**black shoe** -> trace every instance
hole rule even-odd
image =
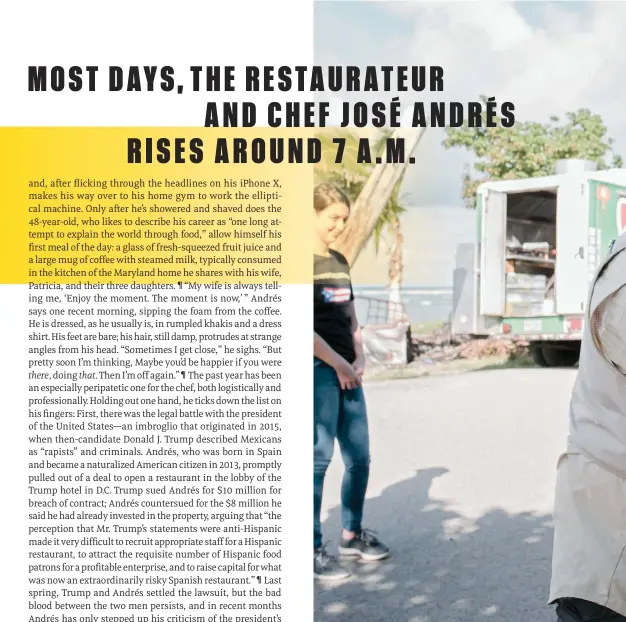
[[[338,581],[346,579],[351,576],[351,573],[340,565],[335,557],[328,554],[326,550],[326,545],[323,545],[314,551],[314,578],[323,581]]]
[[[343,556],[352,556],[359,557],[365,561],[378,561],[387,558],[390,553],[390,549],[378,540],[373,531],[364,529],[357,532],[355,537],[349,540],[342,538],[339,545],[339,553]]]

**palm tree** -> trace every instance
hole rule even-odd
[[[385,230],[390,234],[391,240],[389,245],[388,286],[390,304],[390,316],[398,307],[396,303],[400,303],[403,277],[403,237],[400,216],[405,210],[400,192],[406,171],[406,167],[402,172],[381,215],[374,228],[374,237],[377,253],[379,249],[380,239]],[[391,137],[392,133],[388,128],[380,132],[375,144],[376,153],[384,153],[387,139]]]
[[[407,164],[380,164],[374,165],[357,163],[356,159],[359,137],[349,130],[330,129],[323,132],[320,136],[322,143],[322,159],[315,169],[316,182],[327,181],[335,183],[345,190],[353,203],[352,213],[345,230],[337,243],[337,249],[343,253],[352,265],[372,234],[376,234],[377,223],[382,219],[382,223],[389,224],[393,222],[392,213],[400,214],[398,192]],[[416,130],[398,130],[392,134],[388,131],[376,139],[373,149],[374,154],[380,153],[377,149],[389,136],[400,135],[405,139],[407,160],[417,145],[422,133]],[[334,162],[337,148],[332,142],[337,136],[347,140],[342,165]],[[379,235],[385,227],[378,225]]]
[[[349,130],[328,128],[319,135],[322,146],[322,157],[320,162],[315,168],[315,183],[330,182],[342,189],[348,196],[352,204],[356,201],[365,183],[369,177],[372,169],[371,165],[363,164],[357,162],[358,137]],[[333,138],[340,138],[346,141],[343,158],[343,162],[339,164],[335,162],[337,150],[337,145],[333,143]]]
[[[351,216],[336,246],[346,257],[351,264],[355,261],[368,240],[372,234],[376,224],[384,210],[402,174],[408,164],[408,159],[413,152],[423,133],[423,129],[412,129],[397,128],[393,134],[393,138],[402,138],[405,142],[405,162],[397,164],[382,163],[374,165],[362,189],[354,203]]]
[[[391,303],[399,303],[403,272],[403,238],[399,216],[405,211],[401,204],[400,189],[407,168],[401,165],[373,165],[357,163],[358,136],[351,131],[335,129],[324,132],[320,137],[322,144],[322,160],[316,168],[316,182],[327,181],[334,183],[345,191],[355,207],[347,228],[336,246],[348,259],[352,265],[370,236],[374,237],[375,249],[378,253],[384,233],[390,234],[388,279],[389,297]],[[393,132],[387,129],[380,132],[373,142],[372,153],[383,156],[387,139],[393,137]],[[346,141],[343,162],[340,166],[334,161],[337,148],[333,141],[338,136]],[[410,156],[420,137],[413,132],[409,137],[411,147],[405,157]],[[397,304],[390,304],[390,310],[399,308]]]

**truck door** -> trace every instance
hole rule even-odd
[[[505,307],[505,261],[506,239],[506,216],[507,196],[504,192],[488,191],[483,204],[481,247],[480,280],[480,311],[481,315],[503,316]]]
[[[561,315],[566,314],[581,314],[584,310],[588,293],[588,264],[589,206],[587,181],[567,181],[558,188],[557,197],[556,266],[555,275],[556,312]]]

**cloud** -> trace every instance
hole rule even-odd
[[[329,2],[316,4],[315,28],[316,62],[327,64],[401,64],[442,65],[445,71],[445,92],[426,94],[424,100],[474,101],[482,94],[515,103],[517,120],[548,121],[548,116],[587,107],[602,116],[618,152],[626,156],[626,117],[623,113],[623,103],[626,99],[626,83],[620,79],[626,72],[626,56],[623,52],[623,32],[626,21],[626,2],[543,2],[521,3],[505,0],[500,2]],[[443,204],[460,203],[459,184],[464,165],[472,161],[462,150],[445,151],[438,140],[422,141],[419,158],[423,165],[407,176],[406,188],[416,204],[432,203],[435,196]],[[437,138],[444,136],[434,131]]]

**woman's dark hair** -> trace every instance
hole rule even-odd
[[[337,187],[329,183],[321,183],[315,187],[314,194],[314,208],[317,213],[323,210],[334,203],[342,203],[350,209],[350,201],[346,194]]]

